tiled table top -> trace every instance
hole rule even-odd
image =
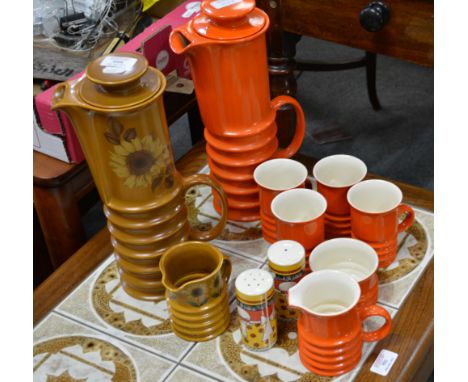
[[[261,239],[259,222],[246,224],[228,223],[221,240],[213,241],[233,262],[233,271],[229,287],[232,315],[230,328],[222,335],[211,341],[197,344],[181,340],[170,331],[166,301],[148,302],[136,300],[126,294],[119,285],[117,270],[112,255],[85,280],[60,304],[35,327],[34,334],[34,382],[71,381],[120,381],[124,382],[189,381],[352,381],[374,347],[376,343],[364,343],[361,363],[351,372],[338,378],[319,377],[307,371],[302,365],[298,357],[295,323],[280,323],[278,345],[265,352],[250,352],[241,346],[233,288],[235,277],[247,268],[266,267],[266,251],[269,245]],[[379,304],[385,307],[394,317],[433,255],[433,214],[416,209],[416,222],[410,230],[399,237],[400,246],[397,261],[380,274]],[[212,207],[209,194],[204,188],[195,191],[192,206],[200,215],[192,214],[193,224],[208,224],[217,218]],[[380,318],[370,318],[364,323],[369,329],[380,324]]]

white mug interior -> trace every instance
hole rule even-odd
[[[304,183],[308,175],[307,168],[301,163],[291,159],[279,158],[266,161],[256,167],[253,176],[256,183],[264,188],[275,191],[280,191],[295,188]]]
[[[324,316],[334,316],[342,314],[353,308],[357,303],[360,297],[360,288],[358,283],[352,278],[345,273],[333,270],[323,270],[321,271],[313,272],[307,275],[296,285],[289,289],[289,305],[296,307],[313,314]]]
[[[397,207],[401,202],[403,198],[403,195],[401,191],[397,186],[390,182],[382,180],[373,179],[361,182],[351,187],[347,194],[348,203],[357,210],[368,213],[382,213],[390,211]]]
[[[321,216],[325,211],[327,207],[326,199],[316,191],[307,189],[299,188],[301,189],[292,189],[278,194],[273,200],[271,204],[271,209],[273,214],[276,218],[289,223],[301,223],[311,221]]]
[[[339,154],[326,157],[317,162],[313,169],[313,177],[319,182],[327,186],[336,188],[343,187],[349,187],[363,180],[367,173],[367,167],[363,161],[353,156],[343,154]]]
[[[366,243],[352,238],[335,238],[324,242],[318,245],[311,253],[309,260],[309,264],[312,271],[319,271],[329,269],[341,271],[346,273],[358,282],[362,281],[368,278],[377,271],[379,261],[378,256],[372,247]]]

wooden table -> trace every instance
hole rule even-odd
[[[75,164],[69,164],[35,151],[34,150],[33,161],[33,192],[34,204],[48,251],[49,256],[53,269],[57,268],[85,243],[85,235],[80,219],[81,215],[78,202],[96,188],[86,162]],[[202,138],[203,129],[195,94],[188,95],[173,93],[164,93],[164,103],[169,126],[186,113],[188,113],[192,142],[195,143]]]
[[[267,34],[271,97],[284,94],[295,96],[297,89],[297,84],[295,74],[295,70],[331,71],[352,69],[365,66],[369,98],[373,108],[378,111],[380,107],[376,89],[376,54],[383,54],[431,67],[434,65],[434,0],[401,0],[383,1],[390,9],[388,22],[379,31],[369,32],[360,24],[360,12],[368,7],[372,0],[258,0],[257,5],[267,13],[270,19],[270,26]],[[353,61],[331,63],[320,61],[320,51],[316,55],[317,59],[312,62],[296,62],[296,45],[302,36],[308,36],[345,45],[364,50],[365,54]],[[291,140],[294,133],[294,110],[286,105],[277,118],[280,142],[283,147]]]
[[[379,342],[361,370],[355,381],[425,381],[433,370],[433,337],[434,327],[433,321],[434,267],[432,259],[416,286],[399,311],[397,316],[393,323],[391,334],[385,339]],[[37,323],[44,317],[101,263],[113,252],[108,232],[105,227],[91,239],[60,267],[42,284],[34,292],[34,313],[33,324]],[[206,163],[206,156],[203,143],[199,143],[186,155],[177,162],[177,167],[183,175],[188,175],[198,172]],[[427,210],[433,210],[433,193],[410,185],[394,182],[403,190],[406,202]],[[400,359],[406,362],[396,362],[387,377],[381,377],[368,371],[381,349],[387,349],[398,353]],[[311,169],[317,160],[298,154],[295,158]],[[368,178],[380,178],[371,174]]]

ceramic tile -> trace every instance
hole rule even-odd
[[[419,278],[433,257],[434,251],[433,243],[434,241],[434,214],[421,210],[415,208],[416,221],[408,231],[404,232],[399,235],[399,248],[397,260],[384,270],[379,270],[380,285],[379,286],[379,302],[398,309],[416,284]]]
[[[192,344],[180,339],[171,332],[166,301],[150,302],[137,300],[126,294],[120,286],[117,268],[112,255],[108,260],[94,272],[93,276],[89,278],[70,294],[55,310],[72,318],[117,337],[167,357],[175,361],[179,360]],[[238,274],[246,269],[258,267],[262,264],[246,257],[239,256],[231,252],[223,250],[226,255],[232,260],[232,272],[229,285],[229,292],[232,299],[234,295],[234,281]]]
[[[266,352],[252,352],[244,348],[241,344],[241,336],[234,302],[232,306],[231,324],[228,330],[218,338],[210,341],[197,344],[182,361],[182,365],[186,366],[210,375],[214,378],[224,381],[275,381],[290,382],[294,381],[309,382],[329,381],[348,382],[353,380],[362,365],[371,353],[376,343],[364,343],[363,348],[363,356],[358,367],[351,372],[337,378],[326,378],[315,375],[307,370],[300,361],[297,346],[297,330],[295,322],[280,322],[278,330],[279,338],[276,346]],[[371,317],[365,321],[364,326],[366,330],[380,325],[379,317]],[[386,307],[393,318],[398,311]]]
[[[212,382],[216,380],[206,375],[203,375],[193,370],[191,370],[186,367],[182,366],[178,366],[171,374],[166,380],[165,382]]]
[[[218,247],[233,251],[259,261],[264,261],[269,244],[262,237],[260,222],[258,221],[244,223],[240,222],[228,221],[223,232],[213,243]],[[212,204],[213,200],[210,188],[205,186],[196,186],[189,190],[188,205],[187,203],[192,226],[203,228],[215,225],[219,220],[219,215],[215,210]],[[209,168],[207,166],[201,170],[201,173],[209,173]]]
[[[33,336],[34,345],[33,350],[33,382],[71,381],[104,382],[150,382],[163,381],[176,364],[98,331],[92,329],[56,314],[52,313],[35,328]]]
[[[180,339],[173,334],[170,329],[169,316],[165,300],[150,302],[138,300],[126,294],[119,284],[119,275],[112,255],[97,271],[94,275],[72,292],[55,310],[98,329],[147,349],[158,353],[177,361],[192,343]]]

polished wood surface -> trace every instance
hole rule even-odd
[[[390,20],[379,32],[368,32],[360,25],[359,16],[361,10],[368,6],[371,0],[337,0],[333,1],[319,0],[281,0],[281,4],[283,15],[283,30],[302,35],[311,36],[372,52],[392,56],[427,66],[433,66],[434,55],[433,51],[434,39],[434,5],[433,0],[400,0],[384,1],[390,8]]]
[[[434,267],[432,260],[413,291],[399,311],[397,316],[393,323],[391,334],[385,339],[379,342],[357,376],[356,381],[424,381],[433,369],[433,336],[434,332],[433,321]],[[33,323],[36,324],[65,297],[106,258],[112,253],[109,235],[105,227],[89,241],[57,270],[41,285],[34,291],[34,312]],[[203,143],[199,143],[177,163],[177,167],[182,174],[186,176],[199,171],[206,163],[206,156]],[[433,210],[433,192],[412,186],[396,182],[402,190],[405,196],[405,201],[423,209]],[[370,368],[382,348],[394,351],[400,355],[386,378],[370,372]],[[297,154],[294,158],[304,163],[310,171],[317,160]],[[371,178],[381,178],[371,174]]]
[[[86,161],[76,164],[69,164],[41,153],[33,151],[33,191],[34,205],[47,248],[48,255],[54,269],[56,269],[85,243],[85,233],[80,220],[82,214],[78,205],[79,201],[92,192],[96,192],[94,183]],[[197,142],[202,138],[203,130],[203,125],[200,118],[195,94],[164,93],[165,110],[169,126],[186,113],[189,118],[192,141]]]

